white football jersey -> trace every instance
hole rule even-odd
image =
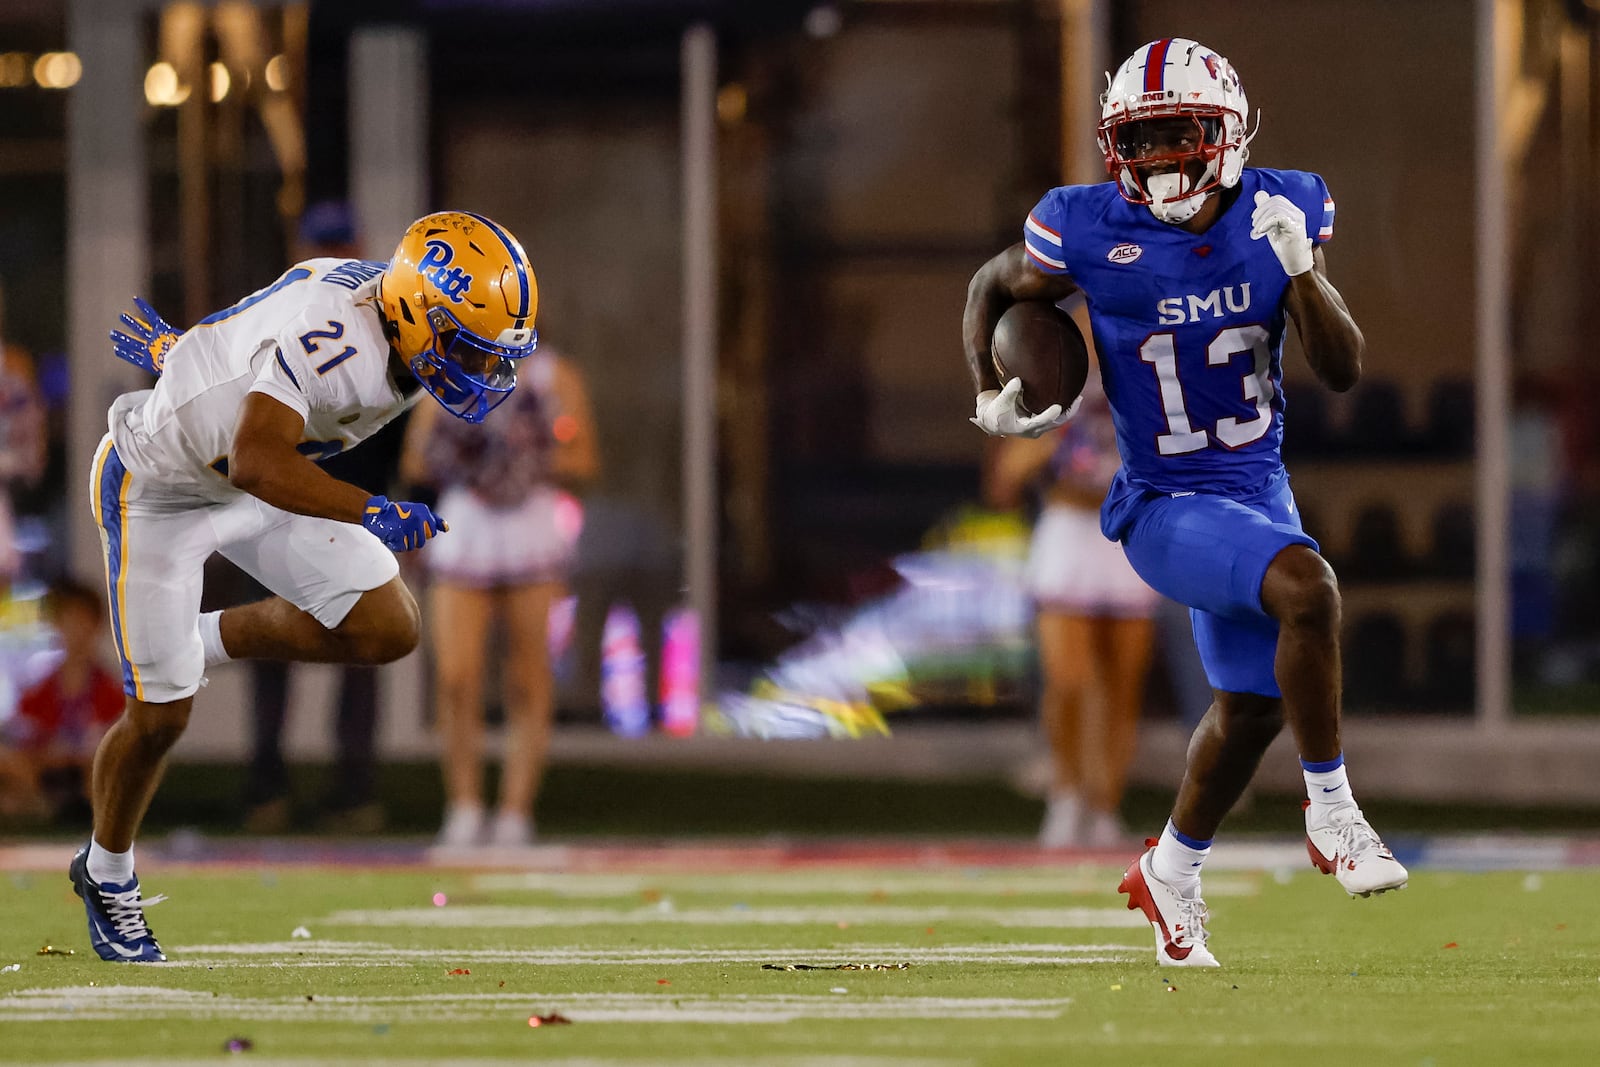
[[[319,460],[359,444],[409,407],[423,392],[403,395],[389,373],[389,350],[374,298],[382,262],[325,258],[298,263],[270,285],[195,324],[171,347],[156,388],[121,395],[109,411],[110,430],[119,455],[129,472],[174,494],[224,502],[240,495],[227,478],[227,459],[242,406],[249,392],[263,393],[299,412],[305,420],[301,452]]]

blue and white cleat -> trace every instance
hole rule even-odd
[[[69,868],[70,879],[75,892],[85,903],[92,946],[103,960],[115,962],[165,962],[166,958],[145,920],[144,909],[167,899],[164,895],[143,901],[137,877],[124,884],[97,884],[89,876],[87,870],[88,845],[75,854]]]

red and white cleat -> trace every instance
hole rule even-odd
[[[1126,871],[1118,887],[1118,892],[1128,894],[1128,910],[1142,910],[1154,929],[1157,959],[1162,966],[1187,967],[1220,967],[1219,963],[1206,946],[1207,933],[1204,925],[1209,915],[1201,896],[1183,897],[1172,887],[1156,878],[1149,866],[1153,848],[1148,848]]]
[[[1358,807],[1351,805],[1333,809],[1317,819],[1306,801],[1307,849],[1311,861],[1323,874],[1334,874],[1340,885],[1352,896],[1366,897],[1378,893],[1405,888],[1409,874],[1367,822]]]

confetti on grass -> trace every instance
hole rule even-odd
[[[534,1028],[551,1025],[569,1024],[573,1021],[557,1012],[553,1012],[547,1015],[531,1015],[528,1021],[529,1027]]]
[[[39,949],[36,954],[41,956],[50,955],[59,955],[70,956],[75,955],[75,950],[70,948],[58,948],[47,943]]]
[[[238,1053],[251,1051],[254,1047],[253,1041],[246,1037],[231,1037],[223,1045],[223,1051],[231,1053]]]
[[[871,964],[849,963],[825,965],[805,964],[763,964],[761,969],[781,971],[881,971],[906,970],[910,968],[911,963],[875,963]]]

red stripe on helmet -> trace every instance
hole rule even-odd
[[[1167,55],[1172,38],[1160,40],[1151,45],[1145,66],[1144,92],[1155,92],[1163,89],[1164,71]]]

